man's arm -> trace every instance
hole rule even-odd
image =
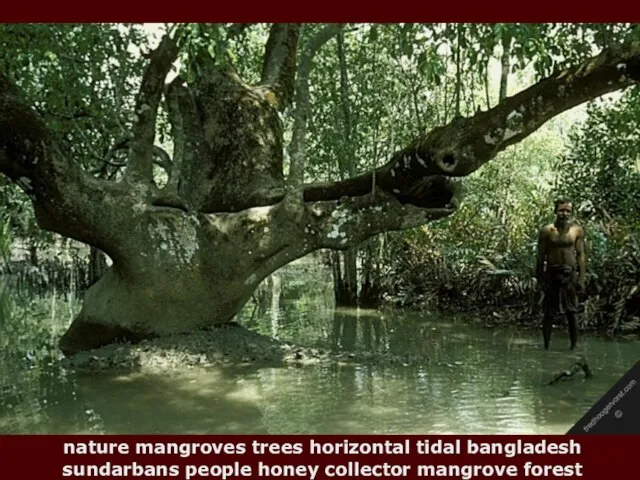
[[[547,232],[545,227],[540,230],[538,241],[538,247],[536,263],[536,278],[539,285],[542,285],[544,278],[544,264],[546,259],[547,245]]]
[[[580,226],[576,240],[575,246],[576,250],[576,256],[578,268],[579,275],[578,282],[581,287],[584,288],[585,284],[586,258],[585,251],[585,234],[584,229]]]

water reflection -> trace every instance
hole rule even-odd
[[[535,433],[564,433],[638,359],[638,343],[584,337],[578,353],[587,356],[596,377],[589,381],[573,380],[553,386],[543,386],[555,372],[569,367],[575,355],[565,350],[569,343],[563,331],[554,332],[552,352],[542,351],[538,332],[524,332],[513,329],[489,330],[469,325],[459,318],[444,318],[435,314],[334,308],[332,288],[325,271],[296,264],[266,281],[239,317],[239,321],[260,332],[285,340],[333,350],[374,352],[413,359],[405,362],[353,365],[337,364],[296,368],[191,368],[162,374],[96,375],[78,374],[61,367],[55,341],[79,307],[74,296],[53,294],[39,296],[13,291],[0,326],[0,432],[75,433]]]
[[[252,374],[246,370],[231,370],[223,368],[191,369],[159,375],[137,374],[118,376],[109,375],[82,378],[79,383],[79,390],[84,398],[91,398],[93,410],[100,413],[104,431],[123,433],[171,433],[180,434],[215,433],[238,434],[247,432],[268,433],[262,425],[261,418],[259,385],[250,379]]]

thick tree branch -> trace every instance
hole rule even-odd
[[[290,148],[290,168],[288,182],[291,189],[295,191],[299,189],[303,182],[303,178],[306,161],[306,141],[307,120],[309,115],[310,105],[309,80],[315,54],[331,39],[343,30],[344,24],[333,24],[325,27],[310,39],[304,48],[301,57],[296,79],[294,119],[292,137]]]
[[[389,162],[375,170],[376,191],[372,192],[373,176],[371,172],[339,182],[304,186],[303,197],[304,202],[328,201],[375,194],[378,189],[392,195],[402,204],[428,209],[445,208],[456,200],[456,184],[447,178],[468,175],[495,156],[499,151],[529,135],[550,118],[574,106],[608,92],[624,88],[634,83],[639,77],[640,47],[636,44],[628,44],[605,52],[573,68],[557,73],[515,96],[508,98],[492,109],[469,118],[457,118],[449,124],[425,134],[392,156]],[[174,166],[174,175],[179,175],[181,185],[179,193],[191,207],[204,212],[235,212],[253,207],[271,205],[280,202],[285,196],[285,189],[274,186],[263,191],[251,190],[252,195],[237,195],[235,190],[212,197],[222,186],[208,187],[215,179],[200,187],[203,177],[210,179],[211,172],[206,169],[215,147],[216,157],[225,159],[229,154],[225,145],[218,143],[229,124],[214,122],[216,113],[232,107],[221,101],[208,105],[205,111],[189,89],[177,84],[171,85],[175,93],[168,93],[171,123],[174,127],[176,158],[185,157]],[[305,137],[304,108],[296,125],[296,142]],[[253,95],[253,90],[229,89],[231,98]],[[302,165],[293,163],[293,177],[301,182]],[[304,149],[294,143],[291,151],[304,160]],[[304,79],[305,65],[310,69],[311,62],[306,62],[302,57],[300,82]],[[216,164],[217,172],[225,173],[228,165]],[[240,172],[230,171],[227,177],[236,178]],[[258,117],[253,113],[242,117],[250,120]],[[200,88],[202,96],[207,92],[207,84]],[[303,84],[299,89],[303,98],[306,90]],[[253,154],[246,159],[249,164],[256,158]],[[260,132],[260,142],[269,139]],[[181,146],[190,146],[181,154]],[[203,137],[203,124],[208,137]],[[218,81],[214,88],[221,89]],[[203,119],[203,112],[210,116]],[[249,102],[246,107],[256,104]]]
[[[347,67],[347,61],[344,42],[344,33],[342,30],[337,37],[337,51],[340,74],[340,100],[344,123],[341,153],[337,160],[340,179],[348,178],[356,175],[356,165],[352,160],[355,158],[357,146],[353,140],[353,133],[355,126],[354,118],[351,111],[350,98],[349,77]],[[373,141],[375,145],[375,139]]]
[[[530,135],[551,118],[579,104],[607,93],[625,88],[636,83],[640,77],[640,43],[629,43],[606,51],[574,67],[554,74],[513,97],[509,97],[493,108],[468,118],[458,117],[448,124],[421,136],[405,148],[395,153],[387,163],[372,172],[334,183],[304,185],[303,196],[305,202],[328,201],[371,194],[374,176],[376,189],[380,189],[392,195],[401,203],[429,209],[444,208],[457,199],[456,184],[447,178],[468,175],[496,156],[500,151]],[[236,211],[251,207],[268,205],[281,201],[286,193],[272,188],[267,194],[239,200],[227,205],[220,201],[211,211]],[[291,152],[297,154],[292,166],[292,178],[301,179],[303,165],[295,162],[304,159],[304,150],[294,143]],[[304,123],[301,115],[296,127],[298,140],[304,138]]]
[[[606,50],[599,55],[569,69],[556,73],[514,96],[507,98],[495,107],[468,118],[458,117],[445,126],[437,128],[418,138],[407,147],[395,153],[390,161],[375,171],[376,185],[393,194],[404,203],[410,203],[420,206],[424,200],[432,197],[429,193],[430,185],[424,181],[437,176],[459,177],[468,175],[496,156],[501,151],[525,138],[551,118],[580,104],[607,93],[626,88],[640,80],[640,43],[631,43]],[[338,199],[343,196],[365,195],[371,188],[372,174],[368,173],[357,177],[331,184],[308,185],[305,189],[305,200],[312,201]]]
[[[172,160],[169,154],[162,148],[154,144],[153,150],[153,154],[155,158],[154,163],[163,169],[168,173],[166,174],[171,174],[172,166]]]
[[[455,212],[457,205],[450,205],[446,207],[422,208],[400,203],[396,198],[384,192],[378,191],[372,196],[354,197],[343,199],[339,201],[317,202],[308,204],[309,218],[305,231],[308,241],[314,248],[326,248],[344,250],[359,245],[365,240],[373,236],[386,231],[410,229],[447,216]]]
[[[84,118],[93,118],[93,115],[87,111],[83,109],[79,110],[79,111],[71,113],[64,113],[49,111],[38,110],[38,112],[43,118],[50,117],[55,118],[62,121],[73,121]]]
[[[121,151],[129,148],[132,140],[129,136],[125,136],[116,141],[115,143],[102,158],[98,157],[98,158],[103,164],[90,171],[93,175],[104,170],[105,165],[117,167],[126,167],[128,162],[114,163],[112,160],[118,151]],[[170,175],[172,168],[172,160],[168,153],[159,146],[153,145],[153,155],[155,159],[153,163],[161,167]]]
[[[165,96],[169,115],[169,121],[171,125],[174,148],[173,168],[170,173],[166,188],[177,194],[179,177],[184,155],[185,141],[184,122],[180,107],[180,95],[188,94],[185,88],[181,86],[183,80],[176,76],[176,79],[169,85]]]
[[[200,162],[211,157],[203,131],[203,122],[197,102],[191,90],[185,86],[182,78],[176,77],[167,88],[166,98],[174,145],[173,163],[166,189],[174,194],[183,196],[189,204],[201,204],[203,194],[193,178],[200,178],[203,173]]]
[[[37,219],[41,227],[101,248],[113,258],[118,257],[117,245],[110,248],[104,244],[104,239],[116,237],[120,234],[115,227],[117,223],[114,212],[104,206],[104,199],[108,197],[117,203],[124,192],[112,183],[95,179],[83,172],[79,165],[68,160],[57,144],[54,135],[32,108],[28,107],[18,90],[6,77],[0,74],[0,171],[20,186],[33,202]]]
[[[153,148],[158,108],[163,91],[165,78],[178,54],[178,47],[175,40],[166,35],[155,50],[150,55],[150,61],[145,71],[135,105],[134,139],[131,146],[126,177],[130,180],[149,183],[152,177],[153,155]]]
[[[512,38],[510,34],[507,30],[504,30],[502,34],[502,42],[501,40],[503,51],[501,57],[501,72],[499,96],[499,101],[503,101],[507,97],[508,81],[510,69],[511,44]]]
[[[296,57],[300,26],[296,24],[273,24],[265,47],[265,51],[262,76],[260,85],[266,88],[270,93],[270,101],[278,110],[283,111],[290,103],[293,95],[296,64]]]

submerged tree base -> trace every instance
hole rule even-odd
[[[198,332],[161,337],[142,341],[135,344],[114,344],[89,351],[85,351],[64,359],[65,364],[75,369],[89,371],[158,371],[194,367],[203,367],[223,365],[237,366],[292,367],[333,363],[354,364],[394,364],[399,365],[424,364],[430,362],[429,358],[416,355],[399,355],[386,352],[337,352],[326,349],[297,345],[280,341],[254,332],[234,323],[228,323]]]

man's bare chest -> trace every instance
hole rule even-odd
[[[549,242],[552,246],[559,247],[569,247],[575,244],[577,238],[576,233],[573,229],[568,229],[570,230],[564,232],[555,230],[549,233]]]

